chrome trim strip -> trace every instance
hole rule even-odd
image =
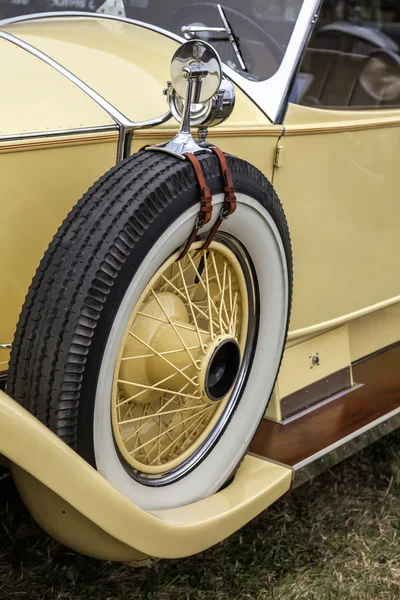
[[[400,428],[400,405],[398,408],[368,424],[295,465],[294,468],[293,488],[297,487],[335,465],[388,434]]]
[[[3,142],[7,142],[27,140],[41,138],[49,138],[89,134],[96,133],[105,133],[114,131],[118,131],[117,125],[107,125],[103,126],[98,126],[61,130],[53,130],[18,134],[0,135],[0,144]]]
[[[31,54],[51,67],[65,77],[85,93],[105,111],[108,113],[118,126],[119,130],[119,137],[117,151],[117,163],[129,155],[130,144],[134,130],[143,128],[154,127],[167,121],[173,116],[169,110],[162,116],[149,121],[139,122],[134,122],[129,119],[104,98],[70,71],[45,53],[30,44],[15,36],[4,31],[0,31],[0,39],[4,39]]]
[[[287,105],[289,91],[294,77],[298,68],[301,57],[315,24],[322,0],[304,0],[303,4],[282,62],[278,70],[271,78],[261,82],[250,81],[226,65],[223,65],[224,73],[256,104],[272,123],[281,123]],[[185,38],[151,24],[119,16],[75,11],[41,13],[11,18],[0,21],[0,26],[26,21],[50,18],[77,17],[106,18],[136,25],[159,33],[176,41],[183,43]]]
[[[12,344],[0,344],[0,350],[7,350],[12,348]]]

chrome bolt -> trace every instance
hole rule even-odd
[[[315,366],[319,367],[320,365],[320,363],[319,352],[317,352],[313,355],[309,355],[310,360],[311,358],[311,362],[310,369],[311,369]]]

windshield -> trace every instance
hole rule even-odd
[[[211,43],[218,51],[224,63],[247,78],[255,81],[268,79],[278,71],[304,0],[225,0],[219,9],[217,3],[186,0],[124,0],[119,12],[113,7],[112,13],[149,23],[170,31],[181,36],[201,38]],[[104,3],[104,0],[0,0],[0,19],[36,13],[60,11],[83,11],[107,13],[112,2]]]

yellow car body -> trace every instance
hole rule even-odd
[[[272,182],[282,202],[288,220],[293,247],[295,279],[292,315],[283,365],[265,418],[281,424],[289,416],[285,400],[339,373],[344,373],[348,388],[355,387],[352,364],[400,341],[400,280],[398,262],[400,251],[400,204],[398,200],[398,166],[400,162],[400,109],[338,111],[289,104],[284,122],[273,124],[240,87],[235,85],[236,105],[230,118],[210,133],[208,139],[225,151],[253,163]],[[168,110],[162,91],[168,78],[170,59],[180,42],[153,29],[118,19],[81,15],[44,17],[0,24],[0,61],[3,66],[0,105],[0,271],[2,280],[0,304],[0,374],[7,371],[9,352],[22,304],[38,264],[52,238],[71,208],[93,182],[117,162],[119,131],[116,122],[100,104],[64,74],[1,34],[12,36],[45,54],[78,78],[134,123],[141,123],[158,117]],[[225,538],[290,489],[294,465],[281,465],[266,457],[246,456],[232,484],[213,496],[189,506],[149,514],[126,499],[68,447],[4,393],[0,391],[0,452],[9,462],[20,493],[34,517],[53,536],[78,551],[100,558],[130,562],[144,560],[146,555],[171,558],[197,553]],[[150,129],[136,128],[129,150],[132,154],[145,145],[165,142],[177,132],[177,122],[170,120]],[[397,408],[390,417],[398,419],[400,395]]]

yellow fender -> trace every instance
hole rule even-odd
[[[106,481],[99,473],[34,417],[3,392],[0,391],[0,453],[8,458],[13,476],[22,498],[34,518],[48,534],[76,551],[101,559],[131,562],[143,560],[148,556],[163,558],[178,558],[201,552],[232,534],[283,495],[290,487],[292,475],[291,469],[251,456],[246,457],[231,484],[213,496],[186,506],[149,513],[132,503]]]

